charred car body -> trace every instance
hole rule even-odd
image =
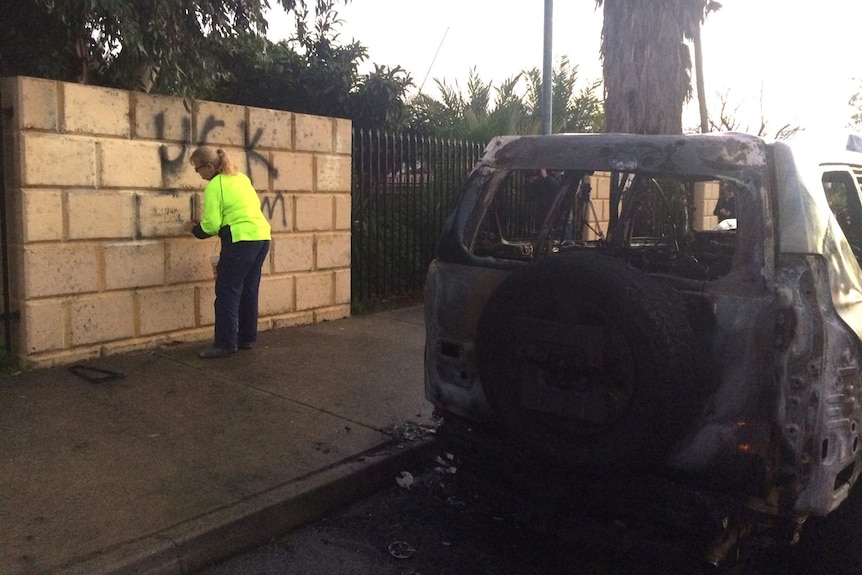
[[[692,493],[718,524],[717,542],[707,552],[716,563],[740,534],[767,534],[771,541],[791,542],[808,516],[827,516],[847,498],[860,473],[860,339],[862,335],[862,272],[854,255],[862,236],[862,153],[854,152],[855,137],[844,137],[834,152],[823,146],[767,141],[745,135],[640,136],[616,134],[564,134],[547,136],[501,137],[493,140],[462,188],[457,206],[448,220],[426,283],[426,396],[445,417],[486,424],[581,473],[602,477],[660,478],[681,500]],[[718,190],[734,197],[736,218],[723,223],[711,218]]]

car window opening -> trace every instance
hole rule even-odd
[[[467,247],[477,256],[527,262],[551,254],[581,249],[594,249],[625,260],[632,266],[648,273],[667,274],[695,280],[712,280],[724,276],[731,270],[737,246],[736,199],[739,195],[736,183],[713,178],[683,179],[677,176],[636,173],[599,173],[580,171],[512,170],[494,174],[485,180],[484,201],[479,203],[484,212],[478,215],[474,233]]]

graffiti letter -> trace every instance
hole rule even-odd
[[[183,141],[181,150],[177,157],[172,159],[168,157],[168,146],[164,144],[160,145],[158,151],[162,174],[163,183],[168,176],[177,174],[181,172],[187,149],[187,145],[191,142],[191,124],[189,118],[184,118],[182,122],[182,127]],[[156,138],[159,140],[165,140],[165,119],[164,112],[159,112],[154,119],[156,131]]]
[[[264,197],[261,203],[261,209],[269,221],[272,221],[277,205],[281,203],[282,226],[287,227],[285,203],[284,198],[281,192],[278,192],[275,196],[275,200],[271,202],[269,196]]]
[[[209,133],[213,130],[218,127],[224,127],[225,125],[224,121],[216,119],[214,115],[209,115],[205,121],[203,126],[200,130],[199,144],[205,144],[207,140]]]
[[[253,160],[261,162],[267,168],[268,174],[275,178],[278,177],[278,171],[269,161],[264,155],[259,153],[255,149],[263,133],[263,128],[256,129],[254,136],[250,139],[249,130],[249,125],[244,122],[242,124],[244,135],[244,146],[246,154],[246,163],[247,173],[251,175],[251,165]]]

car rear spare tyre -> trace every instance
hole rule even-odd
[[[499,286],[484,308],[477,328],[476,349],[479,374],[487,399],[508,430],[536,450],[566,463],[633,470],[658,465],[699,403],[693,372],[692,333],[681,297],[669,287],[628,266],[625,262],[591,252],[573,252],[549,256],[514,273]]]

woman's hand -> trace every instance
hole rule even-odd
[[[183,229],[187,232],[191,232],[198,223],[194,221],[185,221],[183,225]]]

